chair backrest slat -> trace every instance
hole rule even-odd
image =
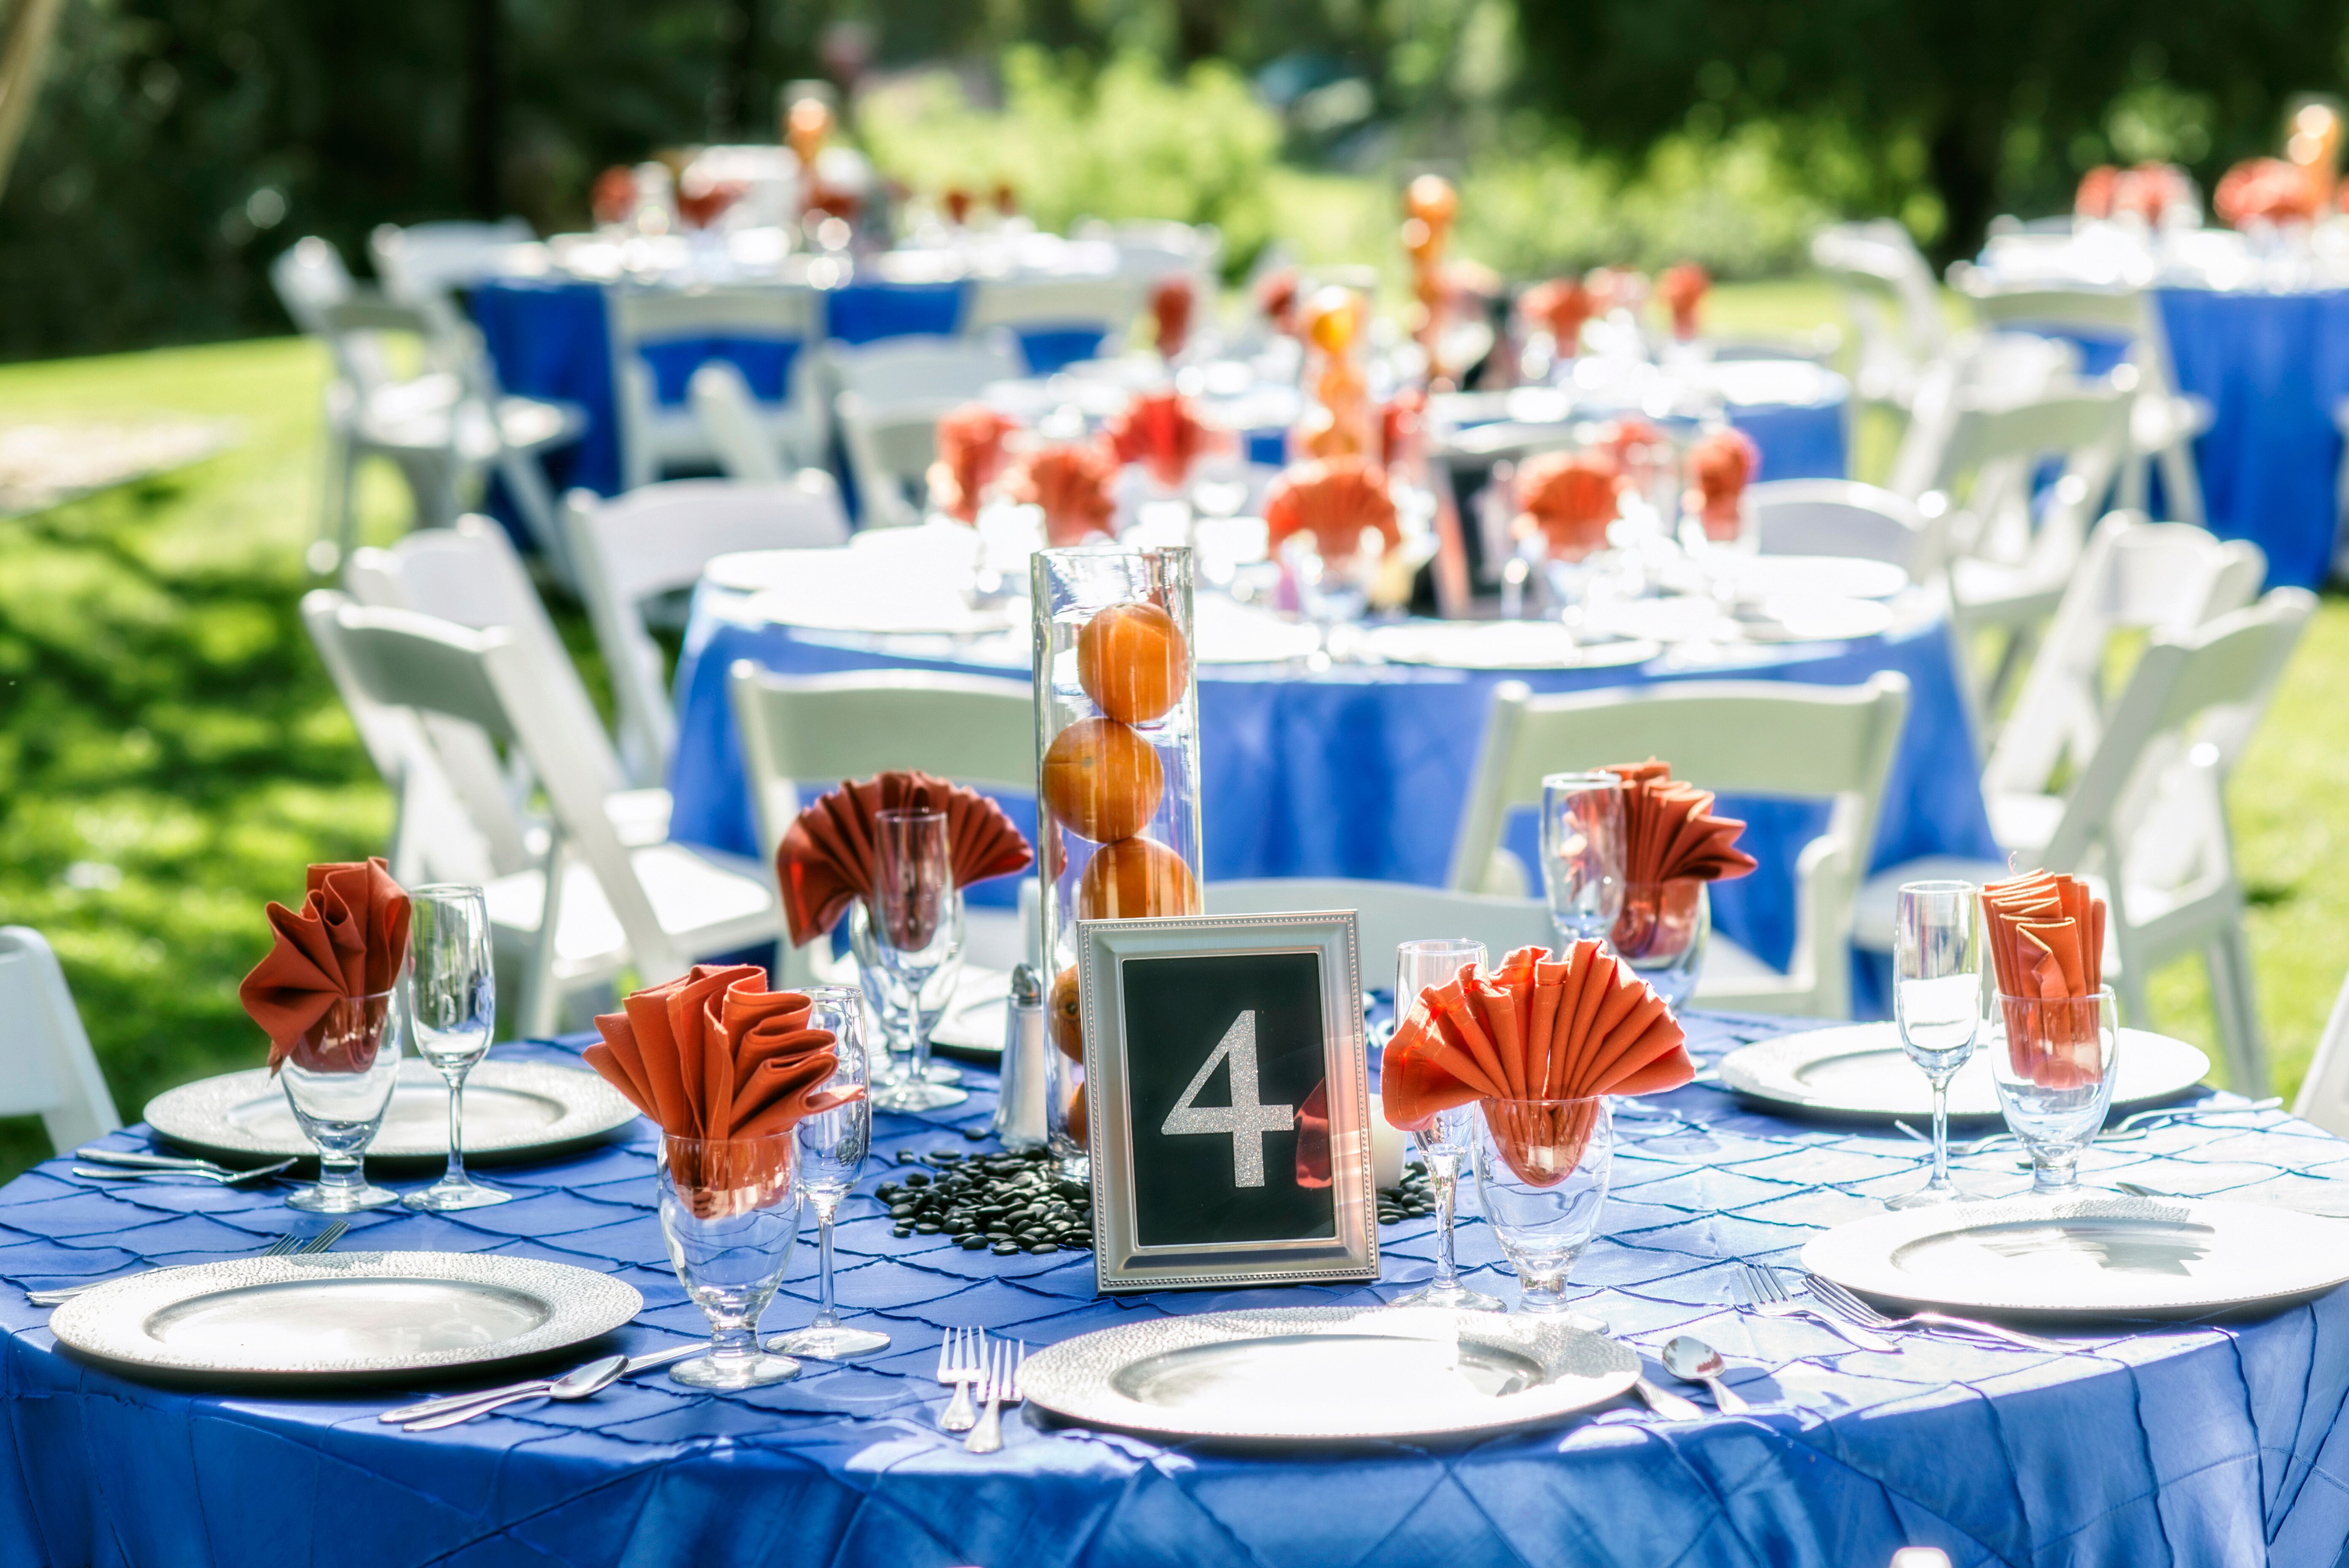
[[[55,1151],[61,1153],[122,1125],[57,960],[46,939],[27,926],[0,926],[0,1115],[41,1114]]]
[[[1490,897],[1412,884],[1342,879],[1264,879],[1206,883],[1204,890],[1205,910],[1208,914],[1249,914],[1316,910],[1354,910],[1364,987],[1382,990],[1392,984],[1397,947],[1403,942],[1433,936],[1464,937],[1483,943],[1495,965],[1508,952],[1528,945],[1554,946],[1557,939],[1546,902],[1540,899]]]

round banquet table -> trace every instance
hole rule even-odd
[[[1982,797],[1971,733],[1945,621],[1910,613],[1885,634],[1841,642],[1748,645],[1699,665],[1665,655],[1639,666],[1495,671],[1398,665],[1338,665],[1317,675],[1294,665],[1202,665],[1199,677],[1205,866],[1207,878],[1344,877],[1443,885],[1497,683],[1521,679],[1538,692],[1563,692],[1687,679],[1772,680],[1856,686],[1879,671],[1898,671],[1909,680],[1909,708],[1878,818],[1871,870],[1933,854],[2000,859]],[[987,645],[816,633],[760,619],[752,596],[705,581],[698,587],[675,686],[679,737],[671,773],[673,836],[742,855],[761,852],[726,679],[738,658],[791,676],[877,668],[944,669],[1028,677],[1026,638],[998,638]],[[1714,926],[1764,961],[1783,969],[1792,954],[1795,921],[1793,869],[1803,845],[1825,829],[1824,801],[1724,797],[1723,809],[1749,823],[1742,842],[1763,864],[1751,877],[1712,885]],[[1855,965],[1855,1006],[1860,1016],[1884,1016],[1883,977],[1873,961]],[[1534,812],[1516,812],[1506,841],[1528,868],[1538,864]],[[1005,802],[1025,831],[1033,830],[1033,801]]]
[[[1726,1307],[1730,1258],[1794,1262],[1806,1239],[1918,1181],[1919,1146],[1894,1132],[1808,1127],[1746,1110],[1701,1083],[1651,1100],[1703,1124],[1622,1119],[1604,1231],[1575,1271],[1615,1328],[1649,1356],[1674,1332],[1694,1332],[1723,1352],[1752,1414],[1671,1424],[1625,1403],[1557,1425],[1478,1439],[1251,1455],[1008,1418],[1002,1453],[974,1458],[934,1427],[946,1393],[932,1378],[943,1330],[975,1326],[1037,1346],[1147,1315],[1278,1305],[1371,1305],[1430,1275],[1432,1222],[1383,1227],[1378,1284],[1096,1298],[1090,1255],[970,1254],[935,1236],[895,1241],[877,1201],[853,1194],[839,1232],[842,1308],[892,1333],[890,1352],[748,1394],[710,1395],[647,1373],[582,1403],[525,1405],[433,1434],[407,1435],[373,1418],[386,1406],[464,1385],[215,1393],[152,1387],[60,1352],[22,1289],[250,1249],[297,1220],[272,1191],[84,1182],[57,1160],[0,1189],[0,1563],[217,1568],[305,1562],[350,1568],[649,1568],[800,1563],[877,1568],[1552,1563],[1590,1568],[1875,1568],[1904,1543],[1939,1545],[1955,1563],[2332,1567],[2349,1535],[2349,1290],[2251,1320],[2079,1332],[2066,1356],[1922,1336],[1871,1355],[1803,1320],[1749,1317]],[[705,1331],[667,1266],[654,1212],[650,1129],[559,1162],[493,1171],[521,1200],[469,1214],[361,1216],[342,1248],[494,1250],[616,1274],[645,1295],[645,1313],[612,1338],[636,1353]],[[2349,1175],[2349,1145],[2273,1111],[2092,1153],[2083,1172],[2208,1195],[2277,1182],[2309,1190]],[[876,1166],[906,1150],[969,1150],[993,1104],[986,1073],[968,1104],[936,1119],[880,1118]],[[1472,1283],[1515,1299],[1489,1228],[1466,1217],[1459,1239]],[[812,1243],[804,1239],[766,1326],[792,1327],[812,1314]],[[1785,1025],[1697,1015],[1688,1022],[1701,1060]],[[1999,1155],[1961,1161],[1960,1181],[1991,1194],[2027,1181]],[[557,1056],[578,1040],[500,1053]]]

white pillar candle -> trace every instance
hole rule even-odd
[[[1382,1190],[1397,1186],[1402,1181],[1404,1159],[1404,1135],[1386,1121],[1380,1095],[1374,1092],[1369,1096],[1370,1128],[1375,1187]]]

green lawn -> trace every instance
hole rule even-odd
[[[392,810],[297,623],[321,463],[317,414],[324,358],[305,343],[277,340],[0,368],[0,424],[171,411],[240,420],[243,440],[231,452],[176,476],[0,524],[0,922],[40,927],[58,948],[121,1111],[130,1118],[162,1088],[262,1059],[261,1040],[236,1004],[235,985],[263,949],[262,903],[300,892],[305,864],[381,849]],[[2349,881],[2329,884],[2320,873],[2349,830],[2349,709],[2330,696],[2349,683],[2349,603],[2328,598],[2232,790],[2277,1090],[2297,1086],[2349,956]],[[1797,331],[1835,317],[1831,297],[1816,285],[1789,283],[1719,290],[1713,320],[1725,330]],[[2156,1026],[2207,1045],[2210,1035],[2199,972],[2190,964],[2158,978]],[[362,490],[369,536],[389,538],[406,515],[396,480],[375,473]],[[0,1178],[47,1152],[37,1120],[0,1121]]]

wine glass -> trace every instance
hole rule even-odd
[[[429,1187],[403,1196],[403,1206],[419,1212],[450,1212],[511,1202],[514,1193],[471,1181],[463,1166],[462,1099],[464,1079],[490,1048],[495,1016],[494,974],[485,891],[480,886],[444,884],[421,887],[411,892],[411,967],[408,983],[409,1013],[418,1053],[441,1074],[449,1088],[449,1159],[444,1175]]]
[[[1412,1134],[1428,1171],[1437,1206],[1437,1252],[1434,1278],[1426,1285],[1394,1300],[1397,1306],[1444,1306],[1468,1310],[1498,1311],[1505,1305],[1496,1298],[1464,1286],[1458,1280],[1454,1246],[1458,1180],[1475,1107],[1472,1104],[1438,1114],[1433,1128]],[[1408,1013],[1423,988],[1451,983],[1464,965],[1482,970],[1488,958],[1484,944],[1468,938],[1413,940],[1399,944],[1394,1004],[1398,1018]]]
[[[1627,826],[1621,778],[1610,772],[1557,773],[1544,778],[1541,824],[1542,872],[1552,920],[1563,951],[1579,940],[1607,941],[1621,912],[1624,898]]]
[[[800,1373],[798,1361],[762,1351],[755,1328],[786,1271],[799,1226],[799,1207],[794,1181],[797,1147],[793,1133],[787,1131],[759,1138],[705,1140],[662,1135],[657,1180],[658,1211],[665,1243],[679,1282],[711,1323],[711,1351],[671,1367],[670,1377],[680,1384],[701,1388],[738,1389],[783,1381]]]
[[[1605,1321],[1573,1310],[1563,1295],[1573,1264],[1598,1232],[1609,1185],[1611,1153],[1611,1120],[1606,1098],[1573,1099],[1489,1099],[1472,1105],[1475,1179],[1483,1212],[1520,1279],[1520,1313],[1555,1315],[1594,1332],[1607,1332]]]
[[[310,1212],[343,1214],[387,1207],[398,1202],[398,1194],[366,1181],[363,1153],[380,1127],[398,1081],[402,1030],[398,988],[372,995],[335,998],[323,1016],[296,1043],[282,1065],[278,1077],[299,1127],[319,1150],[318,1181],[286,1197],[287,1205]]]
[[[947,816],[942,812],[888,809],[876,814],[874,888],[863,923],[851,931],[866,938],[857,951],[867,995],[878,990],[876,1007],[890,1031],[893,1053],[903,1047],[908,1057],[902,1073],[874,1092],[874,1104],[892,1111],[926,1111],[961,1103],[968,1098],[966,1089],[936,1082],[928,1074],[931,1031],[942,1016],[960,965],[964,931],[962,897],[952,881]]]
[[[1895,1006],[1897,1025],[1904,1050],[1927,1077],[1934,1097],[1931,1174],[1924,1187],[1888,1201],[1888,1207],[1901,1209],[1932,1206],[1964,1197],[1950,1180],[1947,1153],[1947,1088],[1972,1053],[1980,1024],[1979,947],[1975,918],[1976,889],[1963,881],[1907,882],[1899,889],[1895,936]]]
[[[2094,995],[2077,997],[1996,997],[1992,1068],[2006,1124],[2032,1158],[2034,1193],[2061,1193],[2077,1191],[2077,1158],[2092,1143],[2109,1109],[2118,1062],[2117,1004],[2112,989],[2104,986]]]
[[[833,1032],[838,1064],[825,1089],[864,1088],[867,1092],[818,1114],[802,1118],[797,1125],[800,1189],[814,1208],[819,1228],[821,1295],[819,1313],[807,1327],[767,1341],[770,1352],[837,1361],[885,1349],[891,1342],[888,1334],[843,1326],[834,1306],[833,1233],[837,1206],[853,1186],[868,1155],[871,1121],[867,1058],[863,1041],[861,993],[845,987],[812,987],[806,991],[812,1006],[805,1026]]]

